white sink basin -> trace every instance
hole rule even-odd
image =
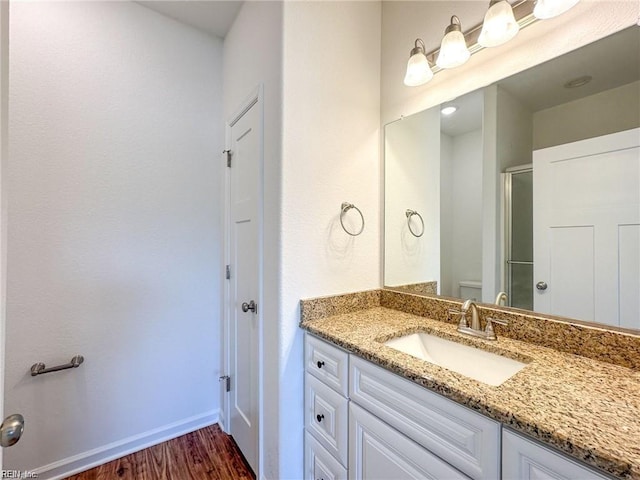
[[[415,333],[392,339],[383,344],[428,362],[453,371],[492,386],[499,386],[526,366],[526,364],[509,358],[425,333]]]

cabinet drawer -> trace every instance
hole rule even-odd
[[[350,359],[351,380],[350,385],[350,398],[404,434],[444,460],[468,476],[475,479],[493,479],[500,478],[500,424],[456,403],[381,368],[352,355]]]
[[[319,379],[342,395],[346,397],[348,389],[348,353],[308,334],[306,335],[305,356],[306,371],[312,375]]]
[[[559,452],[553,450],[505,429],[503,433],[503,472],[502,479],[507,480],[520,480],[551,479],[563,480],[570,479],[593,480],[604,480],[608,478],[596,472]]]
[[[320,444],[312,435],[306,432],[305,439],[305,480],[347,480],[347,470],[330,454]]]
[[[396,480],[423,479],[440,480],[468,479],[468,478],[433,454],[398,432],[391,427],[352,402],[350,406],[350,456],[349,460],[350,478],[357,480]]]
[[[305,383],[305,424],[308,432],[345,466],[347,465],[348,433],[348,400],[307,373]]]

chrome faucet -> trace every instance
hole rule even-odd
[[[506,293],[502,291],[497,294],[494,304],[499,306],[501,305],[506,306],[508,301],[508,297]]]
[[[460,321],[458,325],[457,331],[461,333],[478,337],[488,340],[497,340],[493,326],[493,322],[506,326],[509,321],[487,317],[485,328],[482,329],[477,306],[471,299],[467,299],[462,305],[459,311],[457,310],[449,310],[450,314],[460,315]],[[470,326],[466,317],[470,310],[471,316],[471,323]]]

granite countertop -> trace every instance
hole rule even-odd
[[[313,319],[303,319],[300,326],[309,332],[448,398],[542,441],[605,472],[621,478],[640,479],[640,372],[624,367],[598,361],[498,335],[498,340],[493,342],[458,334],[455,325],[380,306]],[[391,338],[419,331],[431,333],[523,361],[529,365],[499,386],[490,386],[385,346],[381,343]]]

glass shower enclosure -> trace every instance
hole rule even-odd
[[[533,310],[533,295],[534,291],[533,276],[533,173],[532,164],[508,168],[504,174],[505,210],[505,232],[506,238],[505,259],[506,287],[510,306],[529,310]]]

